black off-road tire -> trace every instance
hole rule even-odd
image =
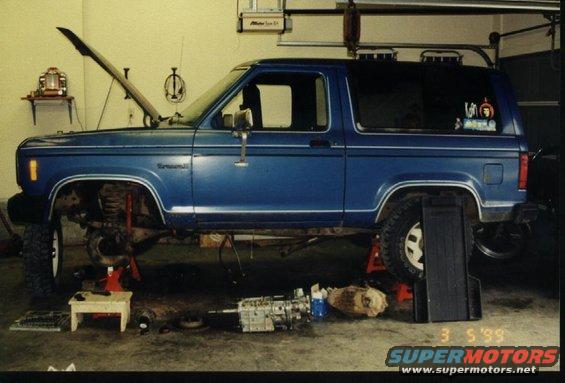
[[[415,224],[422,221],[422,207],[420,198],[414,198],[401,203],[397,209],[392,212],[385,222],[382,229],[380,238],[381,242],[381,257],[385,266],[388,271],[401,281],[409,283],[424,279],[424,271],[411,264],[405,253],[405,240],[408,233]],[[465,230],[468,249],[467,255],[469,258],[472,252],[473,240],[473,231],[467,218]]]
[[[28,293],[33,297],[45,297],[54,293],[60,282],[62,271],[63,248],[61,228],[59,224],[48,225],[46,224],[33,224],[26,227],[23,237],[22,255],[24,267],[25,283]],[[53,260],[54,248],[53,244],[55,232],[57,234],[58,250],[58,261],[57,272],[54,274]]]

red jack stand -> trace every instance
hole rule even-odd
[[[140,282],[141,278],[137,264],[134,257],[129,257],[129,265],[124,267],[119,267],[115,270],[111,267],[108,268],[108,275],[100,280],[99,282],[104,284],[104,290],[109,292],[114,291],[125,291],[121,283],[122,278],[125,274],[124,273],[129,270],[129,276],[134,279]],[[106,313],[93,313],[91,318],[95,319],[113,317],[120,317],[120,314]]]
[[[129,262],[127,267],[120,267],[114,271],[113,268],[108,268],[108,275],[99,282],[104,283],[104,290],[109,291],[124,291],[120,281],[123,273],[128,266],[129,268],[130,276],[137,281],[141,281],[141,276],[134,256],[129,256]],[[125,202],[126,224],[126,239],[129,241],[132,237],[132,225],[133,203],[133,197],[131,193],[127,193]]]
[[[129,269],[129,276],[139,282],[141,281],[141,276],[136,262],[134,257],[129,257],[129,265],[125,267],[119,267],[115,270],[112,268],[108,268],[108,275],[100,280],[101,283],[104,283],[104,290],[107,291],[124,291],[124,290],[120,282],[125,271]]]
[[[397,282],[396,281],[392,288],[392,291],[395,291],[396,295],[396,302],[401,303],[406,300],[411,300],[413,299],[412,288],[408,285],[403,283]]]
[[[380,256],[380,242],[378,236],[373,240],[372,246],[369,251],[368,256],[366,268],[366,275],[370,274],[374,272],[382,272],[387,270]],[[401,303],[406,300],[410,300],[413,299],[412,293],[412,289],[409,285],[399,282],[395,282],[391,289],[391,290],[395,292],[397,302]]]
[[[108,271],[107,276],[98,281],[104,285],[104,290],[109,292],[113,291],[115,292],[124,291],[122,284],[122,279],[125,271],[129,270],[129,274],[128,276],[139,282],[141,281],[141,276],[134,256],[130,255],[127,266],[121,266],[114,270],[113,267],[108,267]],[[132,237],[132,225],[133,203],[133,197],[131,193],[127,193],[125,202],[126,224],[126,238],[129,242]],[[103,317],[111,317],[120,316],[120,314],[104,313],[95,313],[91,316],[95,319]],[[128,251],[131,250],[128,246]]]
[[[378,236],[373,242],[368,254],[366,269],[366,274],[370,274],[376,271],[385,271],[386,269],[380,257],[380,242]]]

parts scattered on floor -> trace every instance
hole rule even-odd
[[[328,304],[327,300],[328,294],[327,290],[323,288],[321,290],[318,283],[311,287],[311,313],[314,319],[323,319],[327,315],[328,311]]]
[[[25,315],[15,321],[9,328],[10,330],[23,331],[34,331],[57,332],[63,331],[69,327],[69,320],[70,316],[69,313],[65,313],[60,311],[28,311]]]
[[[143,335],[149,332],[151,327],[155,321],[156,317],[155,312],[150,309],[146,308],[142,308],[135,311],[134,316],[136,324],[140,330],[140,335]]]
[[[4,277],[1,292],[4,302],[0,315],[2,321],[0,363],[1,370],[46,370],[49,365],[62,370],[73,361],[79,371],[165,370],[169,371],[192,370],[212,371],[223,370],[345,370],[355,368],[362,372],[389,369],[384,363],[388,345],[442,346],[441,330],[446,324],[433,323],[417,327],[412,321],[412,301],[398,303],[391,288],[395,280],[386,274],[374,273],[368,278],[370,286],[387,293],[388,308],[375,318],[362,317],[358,319],[347,317],[332,306],[324,320],[297,323],[292,331],[245,333],[211,327],[205,330],[180,330],[173,326],[173,320],[189,311],[195,313],[227,308],[237,308],[238,298],[292,292],[293,288],[304,287],[304,294],[310,294],[310,286],[318,281],[321,288],[355,285],[364,286],[360,267],[366,259],[367,249],[341,239],[320,245],[320,249],[309,249],[299,256],[282,259],[275,247],[258,249],[254,263],[244,264],[248,279],[244,285],[234,288],[222,280],[222,270],[217,264],[217,249],[200,249],[195,244],[186,250],[176,245],[158,245],[139,261],[145,281],[135,287],[132,303],[132,315],[136,309],[149,308],[158,316],[147,335],[141,335],[133,317],[125,333],[119,333],[117,318],[84,321],[77,332],[44,333],[8,331],[8,327],[28,310],[68,310],[67,300],[81,288],[80,280],[72,278],[72,271],[82,268],[88,262],[81,247],[66,248],[65,270],[60,293],[51,299],[29,301],[22,298],[23,274],[14,270],[19,264],[18,258],[0,258],[0,272]],[[552,278],[555,263],[550,253],[540,258],[533,271],[531,261],[536,255],[529,254],[504,266],[505,273],[500,273],[500,265],[478,259],[472,260],[473,271],[485,282],[483,302],[491,313],[478,322],[450,324],[450,344],[469,344],[467,329],[472,328],[477,346],[492,345],[481,332],[481,328],[504,331],[504,344],[541,345],[559,338],[559,322],[558,279]],[[189,276],[176,293],[162,289],[172,283],[169,271],[173,271],[187,261],[201,272],[193,279]],[[168,334],[159,334],[159,328],[170,321],[171,327]],[[240,323],[235,312],[235,327]]]
[[[237,309],[231,309],[208,312],[208,316],[211,323],[229,323],[228,317],[237,314],[239,321],[239,326],[243,332],[272,332],[276,329],[289,330],[293,328],[296,322],[302,319],[309,319],[310,313],[310,295],[304,295],[303,289],[295,289],[293,298],[286,298],[283,296],[269,296],[246,298],[239,301]],[[224,314],[228,316],[223,318]]]
[[[328,293],[328,304],[349,316],[356,317],[364,316],[375,317],[383,312],[388,306],[386,295],[382,292],[376,289],[369,287],[348,286],[344,288],[330,289]]]
[[[182,330],[198,330],[206,328],[205,321],[204,317],[200,315],[188,312],[183,315],[175,320],[175,326]]]

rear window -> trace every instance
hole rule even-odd
[[[484,71],[437,65],[414,65],[398,63],[358,63],[350,67],[350,82],[357,125],[360,130],[374,132],[466,134],[498,134],[501,130],[500,116],[494,93],[491,86],[489,74]]]

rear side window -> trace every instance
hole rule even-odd
[[[501,131],[500,116],[488,73],[482,70],[434,65],[420,65],[396,63],[358,63],[350,68],[349,79],[352,93],[354,112],[358,128],[363,131],[374,132],[465,134],[497,134]]]

